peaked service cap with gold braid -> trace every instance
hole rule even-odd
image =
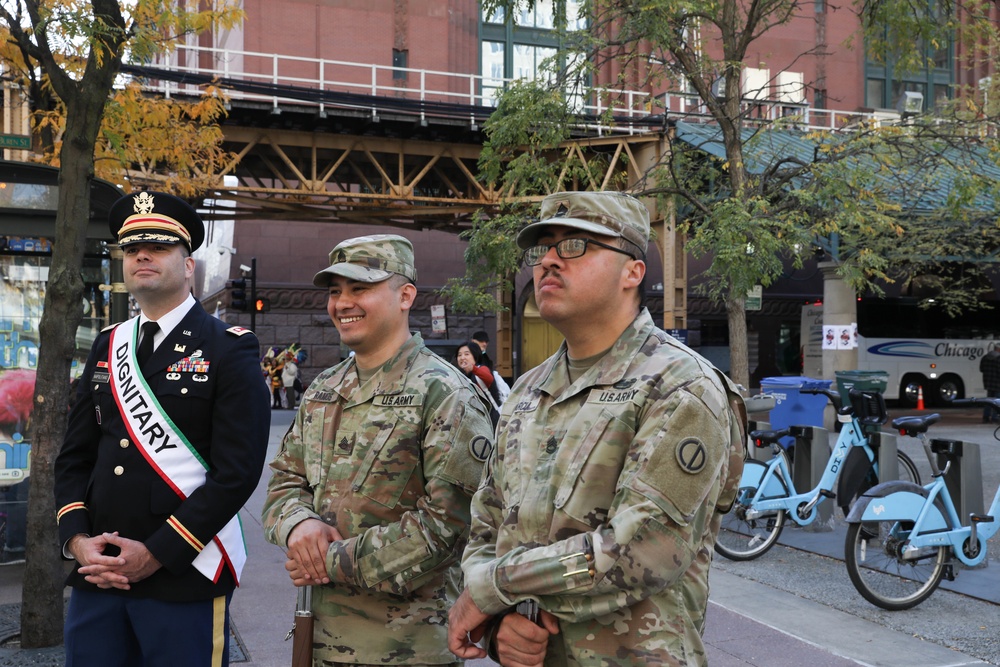
[[[170,194],[152,191],[133,192],[121,198],[112,205],[109,214],[110,231],[117,237],[119,246],[123,247],[137,243],[156,243],[172,245],[183,242],[191,252],[201,246],[205,236],[204,224],[195,209],[182,199]]]
[[[416,282],[416,273],[412,243],[408,239],[397,235],[372,235],[345,240],[336,246],[329,254],[330,266],[315,275],[313,284],[318,287],[328,287],[334,275],[342,276],[355,281],[371,283],[382,282],[394,274],[402,275],[411,281]]]
[[[524,250],[536,244],[539,235],[544,227],[555,225],[570,227],[602,235],[624,238],[646,253],[650,234],[649,212],[645,205],[635,198],[625,193],[610,191],[592,192],[565,192],[549,195],[542,200],[539,220],[527,226],[518,233],[517,245]]]

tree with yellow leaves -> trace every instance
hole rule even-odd
[[[32,135],[44,161],[60,168],[55,235],[40,334],[40,349],[34,403],[26,559],[21,620],[21,646],[28,648],[58,645],[62,640],[64,571],[57,546],[52,467],[65,433],[71,361],[75,350],[75,335],[82,318],[83,283],[81,273],[90,209],[90,182],[96,175],[116,182],[156,183],[158,188],[189,196],[202,185],[225,156],[220,147],[221,133],[214,123],[224,113],[221,99],[212,92],[193,104],[147,98],[136,85],[121,87],[119,75],[123,61],[146,62],[169,49],[183,36],[232,27],[241,16],[237,0],[202,0],[190,3],[167,0],[5,0],[0,3],[0,55],[5,77],[24,88],[32,105]]]

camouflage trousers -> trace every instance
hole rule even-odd
[[[313,663],[315,667],[324,667],[328,666],[335,667],[386,667],[388,666],[384,664],[345,663],[341,662],[317,661]],[[440,663],[431,665],[423,664],[408,664],[399,667],[463,667],[464,662],[456,662],[454,663]],[[393,664],[387,667],[397,667]]]

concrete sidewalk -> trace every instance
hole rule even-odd
[[[748,578],[766,579],[746,564],[718,560],[711,576],[711,595],[705,635],[712,667],[787,667],[806,665],[813,667],[848,667],[856,665],[905,665],[909,667],[936,667],[992,664],[940,644],[916,637],[914,633],[888,627],[907,617],[905,612],[865,618],[828,606],[822,594],[806,596]],[[241,514],[250,552],[241,587],[234,595],[231,612],[234,629],[233,663],[262,667],[283,667],[290,664],[291,644],[283,639],[291,627],[295,594],[283,568],[284,553],[264,540],[259,519],[269,470],[265,470],[259,485]],[[18,632],[17,610],[21,599],[21,565],[0,566],[0,667],[19,665],[59,666],[63,661],[61,647],[39,650],[23,650],[9,640]],[[269,459],[273,457],[294,413],[274,410],[269,446]],[[938,437],[980,437],[980,429],[942,428]],[[760,566],[776,566],[786,559],[779,550],[790,548],[782,545],[761,558]],[[942,590],[921,606],[930,606],[937,596],[954,596],[962,606],[964,597]],[[955,617],[955,632],[962,632],[973,620]],[[804,558],[829,559],[824,556],[795,551]],[[469,665],[491,665],[485,659]],[[848,579],[841,565],[839,578]],[[811,579],[833,578],[824,573]],[[806,569],[817,567],[807,560]],[[972,579],[977,573],[962,574]],[[988,466],[984,448],[984,469]]]

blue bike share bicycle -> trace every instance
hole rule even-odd
[[[925,435],[929,426],[941,419],[938,414],[923,417],[902,417],[891,422],[894,428],[921,441],[931,467],[933,480],[925,486],[903,482],[887,482],[868,489],[853,507],[849,515],[845,559],[851,581],[864,598],[878,607],[892,611],[911,608],[925,600],[936,590],[943,578],[954,580],[957,563],[972,567],[981,564],[987,556],[987,542],[997,531],[1000,525],[995,519],[1000,509],[1000,488],[985,515],[970,514],[968,526],[963,526],[945,482],[945,475],[957,456],[951,441],[929,443]],[[989,398],[954,399],[953,405],[991,406],[1000,413],[1000,399]],[[938,464],[938,456],[946,462],[942,470]]]
[[[837,499],[845,514],[853,502],[862,492],[878,483],[878,455],[868,435],[887,420],[884,398],[878,393],[851,389],[849,405],[843,405],[839,393],[828,389],[803,389],[802,393],[826,396],[836,409],[837,417],[842,427],[818,485],[811,490],[799,492],[792,480],[790,458],[778,440],[790,434],[790,429],[771,431],[752,431],[749,435],[752,445],[760,448],[770,446],[775,455],[767,462],[746,458],[737,498],[729,512],[723,516],[714,551],[729,559],[740,561],[755,559],[769,550],[779,538],[788,515],[799,526],[809,525],[817,518],[819,505],[827,499]],[[919,485],[919,475],[913,462],[903,452],[897,452],[899,475]]]

